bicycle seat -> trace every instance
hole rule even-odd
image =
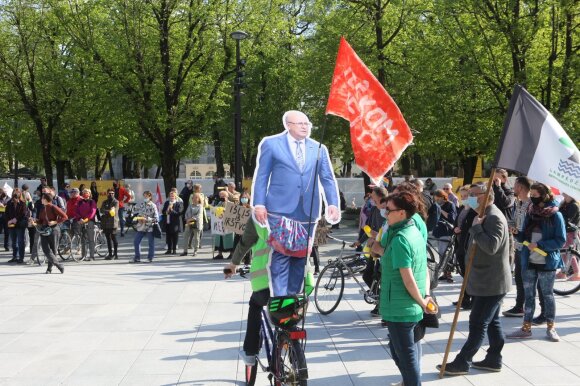
[[[274,325],[284,329],[287,329],[296,325],[303,319],[306,312],[308,301],[306,297],[302,295],[287,295],[289,296],[271,297],[268,304],[268,308],[270,319]]]

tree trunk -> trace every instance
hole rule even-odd
[[[57,180],[57,192],[59,188],[64,188],[65,180],[65,168],[68,161],[64,160],[56,160],[55,164],[56,168]]]
[[[161,156],[161,163],[162,169],[161,174],[163,177],[165,192],[166,197],[169,193],[172,187],[176,187],[176,182],[177,176],[176,169],[177,161],[175,158],[175,152],[173,148],[169,146],[167,147]]]
[[[475,156],[469,156],[471,157],[466,157],[462,159],[462,164],[464,176],[463,179],[463,185],[467,185],[472,183],[477,163],[479,157]]]
[[[364,172],[362,172],[363,178],[364,190],[365,194],[371,192],[371,188],[369,186],[372,182],[369,176]]]
[[[113,167],[112,158],[112,154],[110,150],[108,153],[107,151],[107,156],[109,167],[110,173],[110,177],[111,179],[115,179],[115,175]]]
[[[213,132],[213,140],[215,157],[216,167],[216,173],[220,176],[225,176],[225,172],[222,151],[222,146],[219,132],[217,130]]]
[[[421,155],[417,152],[415,152],[414,155],[414,168],[416,171],[417,175],[416,177],[424,175],[423,174],[422,159]]]
[[[576,55],[572,53],[573,47],[573,42],[572,38],[573,34],[573,29],[578,27],[573,26],[573,5],[571,4],[566,8],[565,15],[565,38],[564,61],[562,67],[560,79],[561,89],[560,101],[555,116],[557,119],[563,116],[570,106],[573,97],[574,91],[573,83],[570,78],[570,70],[573,62]]]
[[[100,170],[100,166],[101,160],[100,154],[96,154],[95,159],[94,172],[94,176],[95,180],[97,180],[101,178]]]
[[[87,174],[86,159],[87,158],[83,157],[81,159],[80,157],[78,171],[79,179],[87,179]]]
[[[408,155],[403,155],[401,158],[401,162],[402,174],[405,175],[410,175],[411,173],[411,161]]]
[[[73,163],[69,160],[67,160],[66,163],[66,173],[68,178],[71,179],[76,179],[76,177],[73,171],[72,164]]]
[[[45,176],[47,181],[47,185],[49,186],[53,186],[53,176],[52,165],[51,152],[51,148],[50,144],[46,143],[45,144],[41,144],[43,164],[45,172]]]
[[[352,162],[347,162],[346,165],[346,172],[345,176],[348,178],[351,178],[352,176]]]

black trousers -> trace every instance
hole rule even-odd
[[[108,229],[103,231],[105,235],[107,242],[108,252],[109,256],[115,256],[117,255],[118,247],[118,242],[116,236],[116,230],[114,229]]]
[[[56,244],[56,240],[59,240],[60,236],[60,230],[58,226],[52,228],[53,230],[52,235],[48,236],[40,236],[40,244],[44,253],[47,258],[48,269],[50,270],[53,265],[60,266],[59,258],[57,253]]]
[[[166,232],[166,236],[167,250],[172,252],[176,251],[177,247],[178,239],[179,232]]]
[[[243,348],[247,356],[248,355],[253,355],[258,354],[260,347],[260,332],[262,317],[261,312],[263,307],[267,305],[270,295],[269,288],[252,293],[249,303],[248,317],[246,335],[244,341]]]
[[[310,256],[313,258],[315,271],[317,274],[319,271],[319,263],[320,265],[319,258],[319,252],[318,245],[314,245],[312,248],[312,250]]]

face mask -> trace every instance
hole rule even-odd
[[[479,205],[477,201],[477,197],[473,197],[469,196],[465,201],[466,205],[470,207],[471,208],[476,209]]]
[[[150,199],[148,198],[144,198],[144,202],[146,203],[150,202]]]
[[[84,197],[82,198],[86,200],[90,198],[90,195],[88,194],[83,194],[82,197]]]
[[[387,213],[385,208],[381,208],[380,211],[380,213],[383,218],[387,218]]]
[[[530,197],[531,202],[535,205],[538,205],[543,202],[542,198],[540,197]]]
[[[241,198],[240,200],[242,204],[247,204],[248,202],[248,198]]]

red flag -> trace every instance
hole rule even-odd
[[[339,116],[349,121],[352,146],[357,166],[366,173],[378,185],[384,176],[399,158],[408,145],[412,142],[413,136],[398,107],[390,96],[357,55],[345,39],[341,38],[332,84],[325,114],[331,114]]]
[[[159,213],[160,213],[162,208],[163,208],[163,202],[160,188],[159,183],[157,183],[156,194],[155,204],[156,204]]]

